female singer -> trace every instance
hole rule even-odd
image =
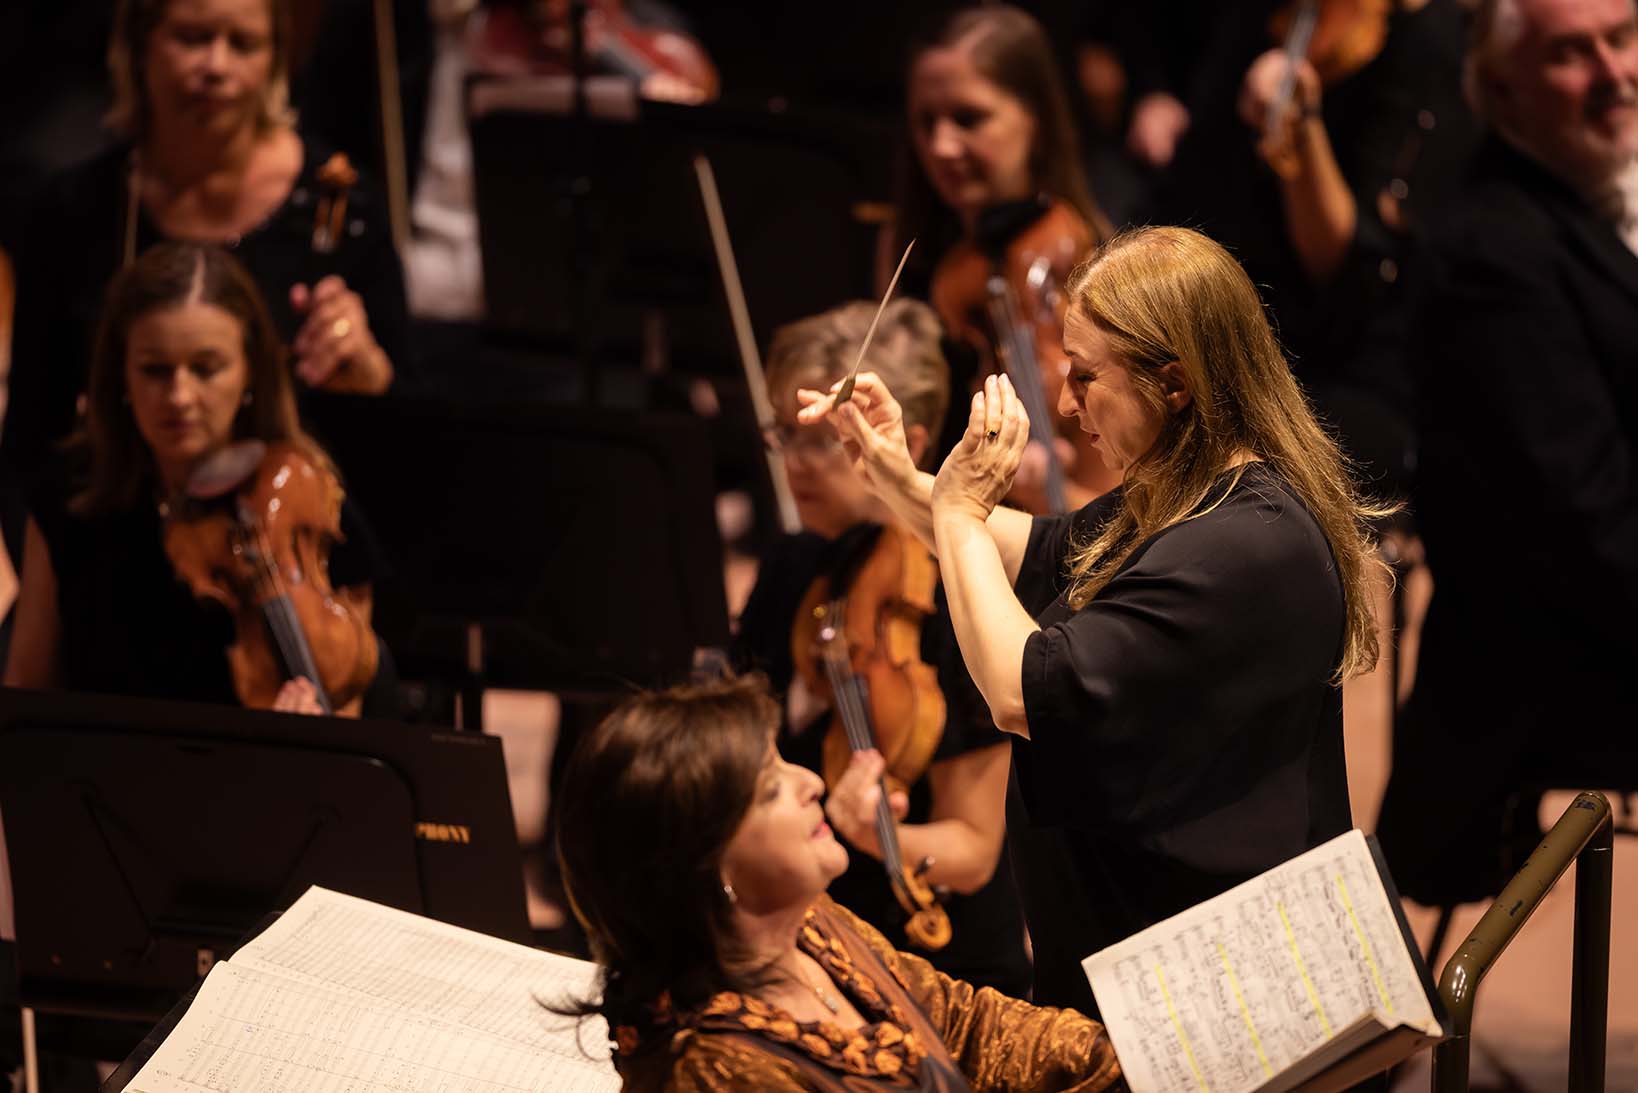
[[[1147,228],[1118,236],[1072,275],[1064,339],[1072,366],[1058,400],[1123,477],[1120,489],[1067,517],[1034,517],[996,507],[1018,464],[1028,426],[1008,381],[993,377],[972,401],[968,431],[935,477],[918,471],[906,445],[902,411],[881,382],[861,377],[852,401],[834,408],[834,396],[804,390],[803,425],[831,421],[852,445],[877,497],[937,551],[962,656],[1000,726],[1013,734],[1020,781],[1033,823],[1064,829],[1085,904],[1064,931],[1031,922],[1037,964],[1073,962],[1346,830],[1349,825],[1339,681],[1370,666],[1377,655],[1368,584],[1377,569],[1363,521],[1373,513],[1357,500],[1337,446],[1318,425],[1290,373],[1250,279],[1223,248],[1189,229]]]
[[[815,631],[803,603],[817,579],[829,582],[827,596],[845,595],[867,557],[899,540],[912,550],[925,550],[900,528],[884,539],[884,528],[896,522],[855,469],[832,425],[797,426],[797,389],[827,385],[847,372],[875,313],[875,304],[854,303],[782,328],[774,337],[767,364],[768,387],[779,422],[768,439],[781,453],[805,532],[777,542],[762,561],[756,586],[741,616],[735,650],[738,663],[764,671],[788,704],[779,746],[787,761],[824,773],[824,744],[836,705],[812,693],[792,657],[815,663],[815,649],[793,650],[794,633]],[[952,892],[946,903],[953,939],[928,957],[944,973],[1018,995],[1028,990],[1029,968],[1017,895],[1003,843],[1010,749],[964,669],[941,598],[929,588],[935,610],[921,621],[920,658],[935,669],[946,712],[925,772],[910,787],[897,837],[904,863],[931,862],[924,879]],[[949,387],[936,318],[925,305],[900,299],[885,309],[869,352],[868,364],[903,406],[909,451],[918,463],[929,453],[929,429],[943,418]],[[882,862],[886,855],[874,825],[883,756],[861,752],[830,791],[826,807],[835,831],[854,852],[849,868],[830,891],[902,949],[909,944]],[[876,734],[909,732],[908,725],[876,725]]]
[[[610,715],[575,752],[560,790],[560,852],[566,889],[604,969],[601,996],[584,1007],[606,1017],[616,1049],[615,1062],[629,1091],[954,1089],[1032,1091],[1123,1088],[1118,1062],[1102,1026],[1071,1011],[1042,1009],[946,976],[918,956],[896,951],[879,932],[825,896],[826,886],[847,867],[847,855],[826,825],[819,777],[781,759],[773,743],[780,712],[759,681],[738,679],[638,696]]]
[[[12,468],[31,471],[73,429],[89,366],[89,339],[107,281],[139,253],[163,238],[227,246],[250,269],[272,309],[277,331],[294,347],[293,370],[304,386],[375,395],[388,389],[407,355],[407,321],[401,270],[380,205],[367,190],[351,185],[337,239],[320,239],[319,206],[328,199],[319,173],[326,154],[297,134],[286,98],[290,40],[284,0],[121,0],[108,53],[115,103],[108,122],[126,143],[51,183],[31,219],[18,267],[18,316],[3,450]]]
[[[889,271],[910,240],[918,242],[905,273],[906,291],[931,301],[954,338],[990,340],[978,349],[991,368],[997,366],[996,334],[986,319],[973,320],[987,275],[967,276],[976,265],[1005,274],[1013,284],[1019,316],[1026,324],[1054,310],[1051,284],[1110,232],[1107,222],[1092,198],[1083,173],[1073,120],[1052,48],[1034,17],[1004,4],[955,11],[912,47],[908,69],[906,111],[914,165],[906,169],[895,229],[882,256]],[[1071,445],[1056,444],[1083,501],[1117,482],[1084,442],[1070,435]],[[1046,389],[1055,391],[1063,361],[1054,336],[1035,340]],[[1040,483],[1046,452],[1034,449],[1026,462],[1023,500],[1041,509]],[[982,378],[971,358],[956,357],[955,389],[965,390]],[[962,433],[959,413],[944,422],[936,450],[948,451]],[[1047,283],[1028,287],[1028,270],[1039,262],[1048,273]],[[1043,325],[1056,326],[1054,314]]]
[[[327,469],[330,461],[299,425],[288,369],[269,316],[248,274],[226,252],[193,244],[163,243],[115,278],[98,335],[84,430],[77,453],[90,470],[83,482],[44,482],[32,493],[15,627],[4,679],[7,685],[238,704],[224,648],[234,639],[234,625],[223,610],[202,603],[179,581],[164,547],[160,501],[183,490],[195,468],[232,442],[249,439],[290,444]],[[341,527],[346,538],[331,555],[330,573],[337,597],[368,622],[374,559],[364,525],[344,502]],[[299,678],[283,685],[275,709],[318,712],[312,684]],[[390,700],[389,674],[379,671],[367,701]]]

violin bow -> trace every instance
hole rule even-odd
[[[1264,123],[1265,138],[1271,142],[1277,141],[1284,115],[1295,89],[1297,63],[1305,58],[1317,23],[1319,6],[1317,0],[1302,0],[1283,45],[1287,60],[1287,66],[1274,95],[1269,104]]]
[[[704,155],[696,154],[693,162],[741,361],[758,426],[764,436],[777,424],[755,338],[712,166]],[[782,528],[791,535],[801,530],[800,517],[785,473],[783,455],[772,448],[765,448],[765,456]]]
[[[833,408],[848,402],[852,395],[860,368],[871,343],[881,317],[892,296],[915,242],[912,238],[908,243],[862,342],[855,364],[836,395]]]

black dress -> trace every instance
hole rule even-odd
[[[777,694],[783,695],[792,682],[791,631],[800,604],[816,575],[831,573],[856,551],[867,550],[880,528],[863,524],[833,541],[807,533],[778,539],[763,560],[757,584],[742,614],[734,651],[739,667],[764,671]],[[945,974],[998,989],[1016,998],[1027,995],[1031,969],[1023,946],[1024,926],[1005,847],[990,882],[970,895],[951,895],[947,902],[953,936],[946,949],[924,955]],[[939,588],[938,611],[923,623],[922,660],[935,667],[947,707],[946,724],[933,763],[1011,740],[995,728],[988,707],[964,668]],[[891,893],[882,863],[850,846],[848,871],[831,885],[829,895],[879,929],[900,949],[912,949],[903,932],[903,914]],[[827,715],[796,735],[784,729],[778,742],[785,760],[821,772],[823,739],[830,720]],[[927,823],[931,808],[931,792],[925,778],[911,787],[907,823]]]
[[[87,518],[69,511],[60,476],[55,473],[31,495],[31,514],[45,539],[57,586],[60,686],[69,691],[238,705],[225,651],[234,638],[233,620],[224,608],[197,600],[175,574],[164,549],[162,524],[155,504]],[[344,539],[331,552],[330,575],[335,588],[368,586],[381,568],[379,549],[353,503],[344,500],[340,522]],[[371,715],[395,715],[394,677],[386,657],[364,700]]]
[[[87,383],[97,325],[108,284],[124,263],[124,221],[127,212],[129,148],[118,147],[50,181],[32,215],[17,266],[17,305],[8,401],[0,452],[8,471],[28,477],[44,467],[53,447],[73,431],[78,415],[77,402]],[[337,273],[362,297],[371,332],[394,366],[396,389],[412,366],[402,271],[381,204],[366,185],[351,188],[342,240],[332,254],[317,254],[310,246],[318,191],[315,178],[329,151],[304,139],[302,169],[286,201],[259,226],[229,248],[257,282],[280,335],[287,345],[301,326],[289,303],[290,286]],[[164,238],[139,207],[135,249],[138,254]]]
[[[1017,587],[1020,599],[1042,627],[1025,645],[1021,683],[1031,739],[1014,745],[1015,767],[1031,823],[1052,830],[1074,868],[1059,892],[1074,911],[1038,917],[1028,905],[1039,979],[1058,990],[1035,1001],[1096,1011],[1079,963],[1084,957],[1325,841],[1350,827],[1339,688],[1331,680],[1344,641],[1344,600],[1328,545],[1316,522],[1269,468],[1252,463],[1217,506],[1142,543],[1089,605],[1072,612],[1064,598],[1067,554],[1116,509],[1118,490],[1070,516],[1035,518]],[[1038,900],[1053,878],[1034,878],[1024,888]]]

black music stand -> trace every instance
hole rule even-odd
[[[733,370],[738,360],[693,164],[696,153],[713,164],[758,343],[765,345],[776,327],[854,299],[871,297],[876,225],[889,187],[882,165],[890,131],[838,116],[798,115],[717,104],[685,107],[642,101],[600,110],[595,94],[588,116],[576,116],[568,82],[481,79],[468,86],[468,107],[488,318],[494,328],[547,345],[573,346],[583,363],[655,357],[658,351],[688,362],[692,370]]]
[[[463,728],[478,728],[480,704],[471,700],[483,686],[606,696],[684,678],[698,649],[725,646],[728,632],[708,435],[704,421],[690,416],[540,406],[462,407],[431,401],[328,397],[307,404],[309,425],[343,470],[346,487],[367,517],[386,556],[387,572],[376,582],[375,624],[407,679],[432,679],[463,687]]]
[[[522,943],[530,943],[518,847],[499,739],[387,722],[299,716],[204,705],[0,689],[0,796],[15,899],[19,1003],[39,1015],[42,1031],[77,1055],[122,1058],[188,989],[258,923],[315,883]]]

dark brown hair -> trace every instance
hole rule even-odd
[[[1109,235],[1108,221],[1093,199],[1082,168],[1077,132],[1057,59],[1040,24],[1030,14],[1004,3],[956,10],[913,42],[905,68],[905,87],[916,62],[927,52],[937,49],[964,49],[981,75],[1020,101],[1037,124],[1030,159],[1030,174],[1038,192],[1073,206],[1090,228],[1097,243]],[[915,159],[908,114],[905,119],[906,150],[901,158],[900,193],[894,255],[901,253],[908,239],[919,239],[918,252],[930,256],[941,255],[961,234],[955,214],[945,206]]]
[[[72,443],[85,449],[89,457],[89,485],[73,500],[76,511],[88,515],[131,508],[154,491],[157,476],[153,458],[131,412],[126,375],[127,334],[132,323],[144,315],[195,300],[221,308],[241,323],[250,400],[234,421],[235,438],[290,442],[331,470],[328,458],[301,428],[284,351],[254,280],[235,259],[217,247],[173,241],[156,244],[115,277],[108,290],[95,343],[84,428]]]
[[[558,795],[558,851],[566,892],[604,970],[603,1000],[585,1005],[583,1012],[602,1012],[612,1029],[627,1025],[642,1034],[651,1023],[646,1010],[665,992],[679,1009],[694,1007],[721,990],[743,990],[758,983],[759,972],[736,945],[720,868],[725,848],[748,813],[781,716],[762,677],[752,675],[640,694],[617,708],[581,743],[567,766]]]

